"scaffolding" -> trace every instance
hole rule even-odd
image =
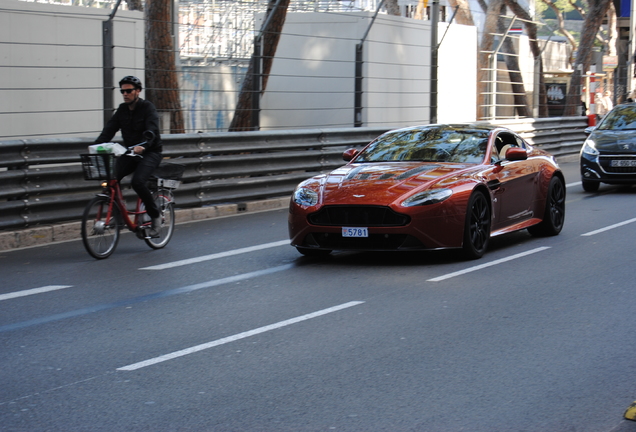
[[[265,13],[269,2],[262,0],[216,0],[190,1],[186,0],[179,3],[180,53],[182,64],[203,64],[251,58],[253,47],[255,24],[255,16],[259,13]],[[305,1],[299,0],[290,2],[288,12],[334,12],[372,10],[380,0],[350,1],[327,0],[323,1]]]
[[[252,57],[255,26],[255,15],[266,12],[270,0],[175,0],[174,3],[178,10],[179,43],[178,50],[182,65],[201,65],[237,61],[239,62]],[[339,12],[374,11],[381,0],[291,0],[287,12]],[[118,0],[36,0],[40,3],[113,9]],[[120,8],[127,9],[127,2],[121,2]]]

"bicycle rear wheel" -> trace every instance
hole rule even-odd
[[[107,221],[107,216],[110,199],[104,196],[99,196],[92,199],[84,210],[81,227],[81,233],[84,246],[89,254],[97,259],[104,259],[111,255],[115,249],[119,240],[121,216],[117,205],[113,205],[111,217]]]
[[[146,238],[144,239],[147,245],[154,249],[160,249],[167,245],[173,234],[175,222],[174,211],[174,203],[171,195],[158,192],[155,195],[155,202],[161,213],[162,223],[159,237],[153,238]]]

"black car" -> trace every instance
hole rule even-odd
[[[636,184],[636,103],[619,104],[607,114],[596,127],[585,129],[590,134],[584,143],[580,153],[580,166],[583,190],[590,192],[597,191],[601,183],[612,184]]]

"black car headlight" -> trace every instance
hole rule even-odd
[[[439,203],[449,198],[453,194],[452,190],[448,189],[435,189],[418,193],[408,198],[402,202],[402,206],[406,207],[427,205]]]
[[[299,187],[294,191],[293,196],[293,201],[297,204],[303,206],[315,206],[318,202],[318,193],[313,190],[303,187]]]
[[[582,149],[581,148],[581,153],[593,156],[598,156],[599,154],[598,150],[596,149],[596,145],[594,140],[588,139],[584,142]]]

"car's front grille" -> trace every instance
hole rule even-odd
[[[603,156],[599,157],[599,161],[602,168],[606,173],[625,174],[636,173],[636,157],[631,155],[627,156],[621,155],[614,156]],[[626,161],[625,163],[633,166],[611,166],[611,161]]]
[[[405,226],[410,222],[410,217],[407,215],[400,214],[387,207],[381,206],[325,206],[317,212],[309,215],[308,219],[311,224],[323,226],[351,226],[374,227]]]

